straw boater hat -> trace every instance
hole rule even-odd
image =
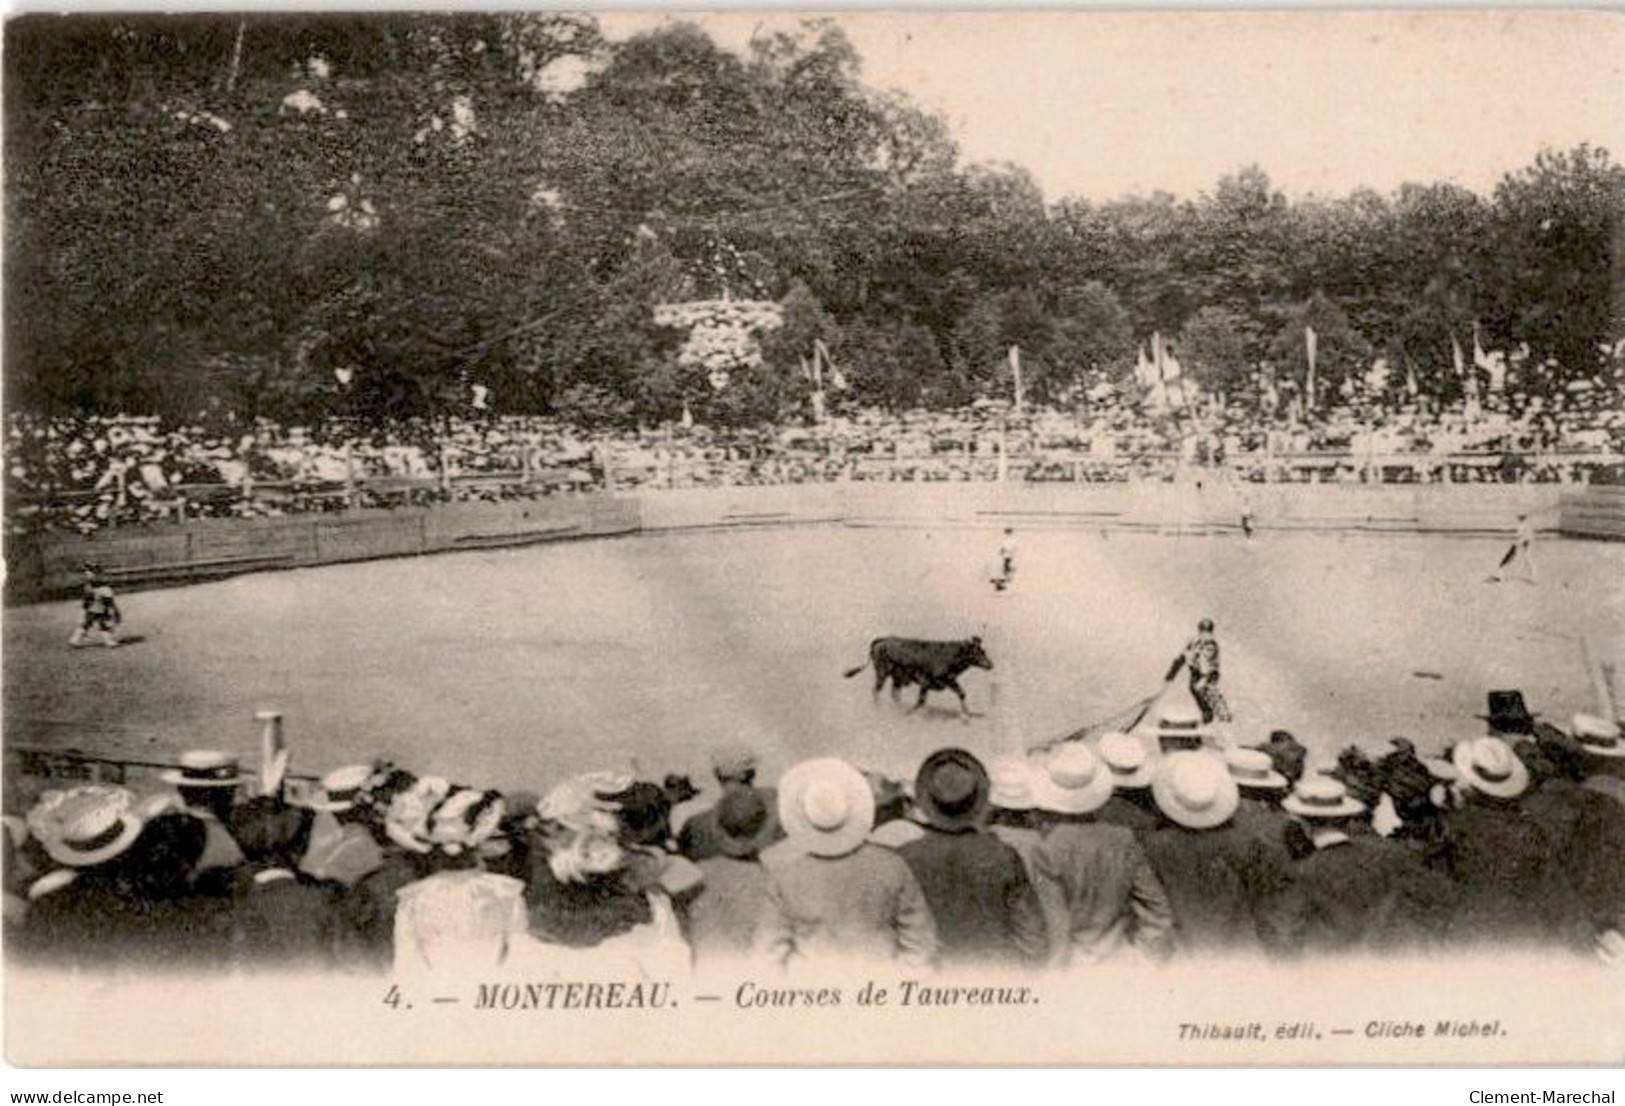
[[[1618,724],[1598,716],[1583,713],[1574,715],[1572,719],[1572,730],[1573,736],[1581,751],[1588,755],[1606,758],[1625,758],[1625,741],[1621,741],[1621,729]]]
[[[1025,758],[1013,757],[998,757],[989,762],[988,769],[990,780],[989,804],[993,807],[1012,811],[1024,811],[1033,809],[1035,805],[1032,780],[1033,772],[1031,765]]]
[[[216,750],[190,750],[180,754],[178,767],[164,770],[160,775],[163,780],[172,785],[189,788],[238,787],[248,782],[249,778],[241,773],[237,754]]]
[[[776,826],[760,791],[753,788],[735,788],[729,790],[716,804],[717,846],[724,855],[738,859],[750,859],[775,840]]]
[[[320,792],[303,804],[314,810],[336,813],[353,809],[362,790],[373,774],[373,766],[365,764],[354,764],[335,769],[323,776],[320,782]]]
[[[1152,786],[1153,796],[1157,806],[1166,816],[1178,824],[1193,829],[1209,829],[1221,825],[1234,815],[1239,805],[1239,789],[1224,760],[1211,751],[1173,753],[1167,756]]]
[[[1323,774],[1306,775],[1297,783],[1292,793],[1282,801],[1282,807],[1290,813],[1306,819],[1335,819],[1355,816],[1366,812],[1365,804],[1349,795],[1347,788],[1341,781]]]
[[[1210,732],[1204,727],[1199,709],[1193,704],[1179,703],[1166,705],[1160,709],[1156,724],[1156,733],[1159,746],[1163,752],[1186,751],[1200,749]]]
[[[1097,745],[1096,752],[1110,773],[1114,789],[1140,789],[1150,786],[1157,769],[1156,763],[1141,740],[1123,732],[1108,732],[1102,736]]]
[[[1458,743],[1452,752],[1452,759],[1464,785],[1491,797],[1512,798],[1524,793],[1529,783],[1529,771],[1507,742],[1497,737],[1483,737]]]
[[[131,811],[132,794],[123,788],[90,785],[71,789],[65,792],[51,791],[45,793],[29,816],[28,823],[49,856],[58,863],[71,868],[82,868],[104,863],[124,853],[140,834],[144,823]]]
[[[849,853],[862,844],[872,828],[875,814],[873,792],[861,772],[838,758],[816,758],[794,765],[780,780],[778,803],[781,822],[789,838],[814,856],[837,857]]]
[[[1033,764],[1032,787],[1035,804],[1039,809],[1062,814],[1083,814],[1095,811],[1107,802],[1113,791],[1111,772],[1092,750],[1080,743],[1066,743]]]
[[[914,802],[928,823],[938,828],[950,831],[963,830],[975,825],[987,809],[991,784],[988,772],[978,758],[964,749],[948,748],[933,753],[923,762],[915,780]]]
[[[1228,772],[1239,788],[1248,791],[1284,792],[1290,785],[1286,777],[1274,769],[1274,764],[1270,756],[1261,750],[1249,748],[1234,748],[1226,751],[1224,755]]]

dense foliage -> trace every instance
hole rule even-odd
[[[1136,346],[1156,330],[1179,342],[1183,363],[1211,388],[1244,393],[1263,362],[1288,378],[1303,372],[1303,326],[1315,327],[1326,388],[1384,357],[1394,389],[1411,379],[1445,400],[1460,391],[1451,342],[1529,351],[1520,388],[1535,393],[1592,373],[1598,345],[1625,336],[1625,171],[1602,150],[1547,151],[1484,197],[1444,183],[1289,202],[1258,167],[1242,168],[1199,197],[1047,202],[1026,172],[1009,165],[961,165],[945,124],[897,95],[866,87],[851,43],[828,21],[757,39],[742,58],[686,25],[607,44],[588,16],[530,15],[24,16],[6,24],[7,401],[27,409],[149,412],[192,419],[466,412],[479,385],[491,410],[554,414],[593,426],[695,418],[733,424],[807,413],[812,340],[821,339],[850,388],[831,402],[945,406],[1008,390],[1006,350],[1019,343],[1029,397],[1064,404],[1132,371]],[[654,323],[655,304],[725,297],[784,301],[784,325],[765,337],[766,361],[731,375],[722,390],[676,355],[684,336]]]

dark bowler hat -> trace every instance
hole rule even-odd
[[[1488,714],[1476,716],[1488,722],[1492,730],[1501,733],[1528,734],[1532,732],[1536,716],[1529,712],[1521,690],[1492,690],[1487,693]]]
[[[716,822],[719,832],[716,845],[724,855],[738,859],[749,859],[775,840],[777,829],[776,823],[760,791],[753,788],[736,787],[728,789],[716,806]]]
[[[987,809],[991,784],[986,768],[974,755],[962,749],[950,748],[932,753],[921,766],[915,781],[915,803],[931,825],[946,830],[960,830],[973,826]]]

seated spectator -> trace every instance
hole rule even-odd
[[[1042,964],[1048,957],[1048,943],[1043,915],[1022,859],[1015,850],[981,827],[987,813],[991,783],[986,769],[975,756],[961,749],[945,749],[932,754],[923,762],[915,782],[915,799],[926,823],[921,837],[898,850],[917,880],[936,922],[944,964]]]
[[[375,774],[373,765],[358,764],[337,768],[323,777],[319,792],[304,804],[314,813],[307,849],[298,864],[299,872],[311,878],[349,888],[382,866],[385,854],[379,840],[383,827],[374,824],[372,808],[361,800],[363,789]]]
[[[990,780],[988,830],[1017,852],[1031,880],[1033,854],[1043,837],[1033,795],[1032,769],[1027,758],[1001,757],[991,761],[988,766]]]
[[[1583,907],[1557,861],[1556,845],[1519,801],[1529,787],[1529,772],[1506,742],[1499,737],[1489,736],[1458,743],[1451,756],[1467,795],[1463,807],[1448,815],[1446,864],[1459,889],[1461,901],[1453,922],[1455,939],[1466,942],[1558,943],[1573,948],[1589,949],[1594,941]]]
[[[86,968],[174,971],[215,967],[228,949],[229,915],[225,899],[193,893],[192,882],[205,847],[206,831],[201,820],[182,812],[165,812],[143,822],[126,790],[93,785],[43,796],[31,824],[39,827],[45,850],[62,868],[43,877],[32,888],[24,951],[53,962]]]
[[[226,827],[240,790],[250,779],[240,771],[237,754],[215,750],[189,750],[181,754],[178,767],[161,772],[162,779],[175,787],[186,810],[204,822],[207,834],[204,854],[196,867],[195,878],[201,888],[212,891],[229,891],[229,873],[243,862],[243,854]]]
[[[769,813],[775,837],[782,837],[782,831],[777,828],[777,795],[772,788],[758,788],[755,783],[758,768],[757,757],[754,751],[742,745],[731,745],[714,750],[711,757],[713,773],[724,795],[734,788],[755,789]],[[691,860],[697,861],[717,854],[716,827],[716,809],[712,808],[695,813],[679,828],[678,851]]]
[[[1043,813],[1043,837],[1033,854],[1033,880],[1044,910],[1054,966],[1081,967],[1132,952],[1157,961],[1171,953],[1174,920],[1168,897],[1132,831],[1096,821],[1091,815],[1105,805],[1113,790],[1110,774],[1089,747],[1069,742],[1034,762],[1033,789],[1036,805]]]
[[[1161,826],[1163,821],[1152,798],[1151,786],[1158,769],[1158,758],[1152,756],[1141,739],[1119,732],[1108,732],[1102,736],[1096,746],[1096,752],[1109,774],[1114,792],[1095,815],[1097,821],[1130,829],[1138,837]]]
[[[516,879],[471,868],[443,870],[399,889],[393,945],[393,978],[408,987],[466,985],[468,980],[489,978],[492,972],[511,971],[527,975],[532,969],[531,942],[526,933],[523,883]]]
[[[1343,782],[1328,775],[1310,775],[1299,781],[1281,805],[1306,824],[1314,850],[1294,864],[1292,897],[1297,919],[1294,947],[1319,953],[1432,948],[1446,935],[1457,899],[1455,889],[1442,877],[1417,862],[1403,847],[1384,839],[1358,823],[1369,820],[1369,808],[1351,795]]]
[[[340,918],[331,894],[298,871],[299,859],[307,852],[314,812],[294,807],[271,795],[248,800],[233,809],[229,826],[246,859],[236,882],[233,921],[232,952],[240,966],[326,969],[335,966],[343,943],[339,934]]]
[[[765,806],[761,793],[751,788],[733,788],[724,795],[715,808],[718,853],[697,862],[703,877],[703,886],[686,910],[689,940],[697,967],[712,963],[726,964],[742,960],[749,956],[757,925],[767,906],[770,880],[758,854],[777,839],[778,823]]]
[[[775,965],[798,970],[812,966],[827,969],[845,962],[896,962],[919,969],[936,963],[940,945],[936,924],[915,877],[897,853],[866,841],[874,820],[874,794],[863,774],[845,762],[831,757],[798,763],[779,782],[779,816],[788,836],[781,855],[768,865],[772,880],[768,905],[755,941],[756,952]]]
[[[1307,750],[1289,731],[1277,730],[1271,732],[1268,741],[1257,748],[1269,755],[1275,771],[1284,776],[1288,784],[1295,784],[1302,778],[1307,757]]]
[[[625,792],[632,782],[629,777],[600,771],[573,778],[549,791],[537,808],[540,827],[526,891],[529,933],[545,946],[539,955],[558,972],[567,972],[572,964],[617,965],[632,978],[673,978],[687,971],[690,955],[669,896],[660,882],[660,865],[641,864],[622,842],[622,829],[615,805],[604,797]]]

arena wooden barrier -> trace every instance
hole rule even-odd
[[[278,518],[197,520],[108,530],[88,537],[52,533],[10,537],[6,546],[7,601],[27,601],[74,593],[83,561],[96,560],[118,586],[133,587],[196,581],[251,571],[430,553],[462,548],[514,545],[565,538],[632,533],[640,528],[639,505],[636,499],[598,495],[579,495],[490,503],[457,503],[431,507],[355,510]]]
[[[90,537],[56,534],[12,537],[6,551],[8,601],[72,594],[84,559],[98,560],[118,585],[139,586],[186,582],[250,571],[638,532],[832,523],[860,526],[1111,528],[1177,533],[1238,531],[1245,513],[1256,530],[1424,533],[1483,535],[1510,533],[1520,513],[1533,514],[1544,529],[1579,537],[1625,538],[1625,488],[1602,486],[1573,490],[1550,484],[1269,484],[1230,480],[1197,483],[889,482],[859,480],[850,482],[659,490],[624,496],[584,494],[495,502],[465,502],[393,509],[364,509],[266,519],[211,519],[108,530]]]
[[[1591,486],[1563,495],[1560,511],[1560,526],[1563,533],[1578,537],[1625,540],[1625,485]]]
[[[745,525],[793,525],[835,521],[858,526],[990,526],[1106,528],[1178,533],[1239,531],[1244,512],[1257,530],[1443,533],[1467,536],[1511,533],[1520,513],[1534,514],[1548,530],[1562,492],[1558,485],[1368,485],[1270,484],[1242,482],[1100,484],[963,482],[926,483],[857,481],[839,484],[672,490],[642,495],[642,529],[648,531],[693,529]]]

